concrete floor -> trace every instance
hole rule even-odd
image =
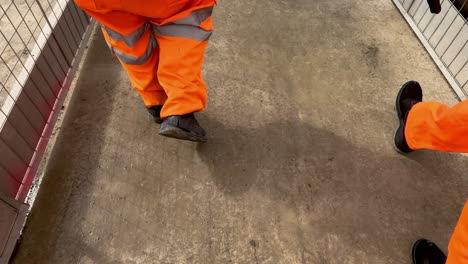
[[[397,155],[392,148],[392,134],[397,124],[393,111],[394,97],[400,85],[408,79],[420,80],[425,90],[426,98],[453,104],[456,100],[450,88],[394,6],[387,0],[331,0],[259,1],[239,0],[235,1],[219,1],[215,16],[216,32],[207,51],[204,74],[210,90],[209,108],[198,117],[209,132],[209,143],[202,145],[163,138],[158,135],[158,126],[152,122],[116,60],[110,56],[100,34],[94,37],[42,185],[13,263],[270,263],[274,264],[311,263],[383,263],[409,263],[409,247],[419,237],[430,238],[445,248],[466,197],[468,158],[462,155],[422,151],[406,156]]]

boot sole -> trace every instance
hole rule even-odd
[[[168,128],[161,130],[161,128],[159,134],[166,137],[173,138],[181,140],[185,140],[189,141],[205,143],[207,142],[207,137],[205,136],[196,135],[192,134],[191,133],[177,127],[168,127]]]
[[[393,143],[392,145],[395,151],[400,154],[409,154],[405,152],[404,152],[398,148],[398,147],[396,143],[396,138],[399,134],[401,130],[400,131],[400,127],[396,129],[394,133],[394,138]]]

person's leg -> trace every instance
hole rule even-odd
[[[407,153],[416,150],[425,149],[452,152],[468,152],[468,121],[468,101],[461,102],[452,107],[443,104],[438,102],[422,102],[422,90],[419,84],[413,80],[403,85],[397,97],[396,103],[397,115],[400,121],[400,125],[395,135],[394,142],[397,150],[403,153]]]
[[[171,137],[199,141],[206,141],[205,133],[193,117],[194,112],[202,111],[206,108],[207,90],[201,74],[204,58],[204,51],[213,30],[211,14],[215,2],[211,0],[204,1],[187,1],[186,9],[174,15],[163,20],[154,20],[154,32],[160,48],[160,56],[157,74],[159,82],[167,93],[168,97],[161,112],[161,116],[166,119],[160,130],[160,134]]]
[[[468,200],[467,200],[451,239],[449,244],[448,255],[446,264],[453,264],[468,263]]]
[[[200,3],[193,1],[196,6],[192,6],[177,14],[164,20],[159,23],[155,22],[154,31],[157,40],[161,50],[160,55],[159,67],[157,72],[159,81],[167,93],[168,98],[161,113],[163,117],[186,114],[201,111],[205,109],[207,96],[207,90],[201,74],[204,58],[204,51],[208,43],[208,40],[213,31],[211,15],[214,4],[214,1],[204,1]]]
[[[412,248],[412,264],[461,264],[468,263],[468,200],[467,200],[451,239],[449,245],[448,254],[447,258],[437,245],[430,241],[425,239],[421,239],[415,242]]]
[[[157,80],[157,67],[159,60],[157,43],[153,35],[152,26],[145,17],[127,12],[117,11],[121,6],[112,6],[113,1],[99,0],[76,0],[78,5],[101,24],[103,34],[112,51],[116,56],[128,74],[132,85],[140,94],[146,106],[150,111],[153,116],[158,117],[161,107],[165,102],[167,98],[166,93]]]
[[[451,107],[438,102],[422,102],[415,105],[409,113],[406,126],[405,134],[409,147],[414,150],[425,149],[453,152],[468,152],[468,101],[463,101]]]

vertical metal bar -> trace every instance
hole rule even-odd
[[[0,137],[5,143],[9,148],[13,149],[15,153],[22,162],[28,167],[31,159],[35,151],[27,142],[15,129],[9,122],[6,122],[2,128],[2,132],[0,135]]]
[[[431,19],[430,20],[427,24],[426,27],[421,31],[425,32],[429,26],[433,21],[436,16],[437,15],[432,15]],[[441,4],[442,6],[445,0],[442,0]]]
[[[75,30],[74,33],[75,33],[77,37],[77,41],[80,42],[81,40],[81,38],[80,33],[82,32],[79,28],[77,24],[76,24],[74,20],[73,15],[69,6],[68,4],[64,9],[64,15],[67,20],[68,17],[68,23],[73,26]]]
[[[18,104],[13,106],[7,117],[10,123],[16,127],[19,132],[28,143],[31,146],[36,146],[37,142],[41,136],[41,132],[40,127],[36,128],[24,114],[20,108]],[[27,113],[30,115],[32,114]]]
[[[6,143],[2,137],[0,137],[0,140],[10,151],[12,153],[16,156],[18,160],[26,166],[26,168],[29,167],[29,164],[23,160],[22,159],[20,154],[18,154],[14,147],[12,147],[8,144]]]
[[[84,11],[73,1],[73,3],[72,3],[77,9],[80,15],[81,20],[83,24],[86,27],[84,28],[88,28],[89,23],[89,19]]]
[[[468,58],[463,65],[457,72],[457,73],[454,74],[454,77],[457,77],[462,70],[468,65]]]
[[[2,165],[0,163],[0,193],[2,193],[11,196],[9,197],[13,197],[16,195],[15,190],[18,189],[21,184],[21,182],[4,169]]]
[[[72,16],[74,21],[78,28],[79,26],[80,28],[80,32],[83,32],[80,34],[83,34],[85,32],[86,28],[82,23],[80,19],[75,6],[73,3],[73,1],[72,1],[68,3],[67,7],[71,10]]]
[[[424,1],[425,0],[421,0],[416,10],[413,15],[413,17],[418,13],[420,8],[422,5]]]
[[[456,20],[456,19],[458,16],[458,14],[456,14],[453,19],[448,28],[444,33],[435,46],[434,49],[438,49],[437,48],[444,38],[449,31],[448,29],[450,29]],[[465,2],[466,4],[466,0],[465,0]],[[464,26],[460,27],[463,28],[463,27]]]
[[[22,161],[13,150],[11,150],[10,146],[6,145],[2,139],[1,137],[0,140],[0,155],[2,158],[0,161],[1,166],[11,175],[17,179],[21,181],[21,179],[16,178],[27,170],[28,166],[28,164],[24,164]]]
[[[16,127],[16,126],[12,124],[10,119],[9,119],[7,114],[0,108],[0,112],[6,117],[6,122],[10,124],[16,132],[17,134],[21,136],[22,140],[23,139],[26,143],[27,141],[22,134]],[[30,149],[34,151],[34,150],[28,143],[27,145]]]
[[[462,86],[464,89],[466,85],[467,87],[468,81],[468,80],[466,81],[465,82]]]
[[[78,45],[80,42],[80,37],[78,34],[79,30],[78,29],[70,19],[71,15],[69,10],[68,9],[64,9],[62,15],[67,23],[66,23],[68,27],[69,27],[73,37],[78,47]],[[74,30],[72,30],[72,28],[74,25]]]
[[[77,7],[76,3],[73,1],[72,0],[69,4],[76,14],[80,24],[84,31],[87,29],[87,25],[83,19],[83,17],[81,13],[82,11],[81,9]]]
[[[453,7],[453,6],[449,1],[449,7],[447,11],[444,15],[441,21],[434,31],[428,39],[430,41],[434,35],[443,23],[445,19],[449,13],[450,11]],[[466,0],[465,0],[465,4],[466,2]]]
[[[419,28],[419,25],[426,15],[429,10],[429,8],[427,8],[423,15],[422,17],[421,15],[421,17],[417,23]]]
[[[447,67],[449,68],[457,58],[460,54],[462,50],[466,47],[468,43],[468,38],[467,40],[462,47],[454,57],[450,63],[449,63]]]
[[[445,50],[441,56],[440,56],[441,58],[445,56],[446,53],[450,48],[458,37],[462,30],[463,30],[464,26],[462,26],[459,30],[455,36],[451,41],[450,43]]]
[[[407,11],[409,14],[409,9],[410,11],[413,7],[416,1],[417,0],[413,0],[410,5]],[[405,0],[405,4],[406,2],[406,0]]]

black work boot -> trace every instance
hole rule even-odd
[[[178,139],[185,140],[200,142],[206,142],[207,140],[206,134],[203,128],[199,124],[195,118],[194,113],[189,114],[176,116],[170,116],[165,119],[161,125],[159,134],[164,136]]]
[[[397,96],[395,106],[398,119],[400,124],[394,136],[394,144],[398,152],[403,153],[409,153],[413,151],[408,145],[405,136],[405,127],[408,115],[413,106],[418,103],[422,101],[423,96],[421,87],[418,82],[414,81],[409,81],[402,86]]]
[[[154,106],[147,108],[147,109],[153,118],[153,119],[156,123],[160,124],[164,121],[163,120],[160,115],[161,109],[162,111],[163,106],[157,105],[158,106]]]
[[[420,239],[414,243],[412,249],[411,254],[413,264],[445,264],[446,260],[446,256],[437,245],[430,241],[425,239]]]

